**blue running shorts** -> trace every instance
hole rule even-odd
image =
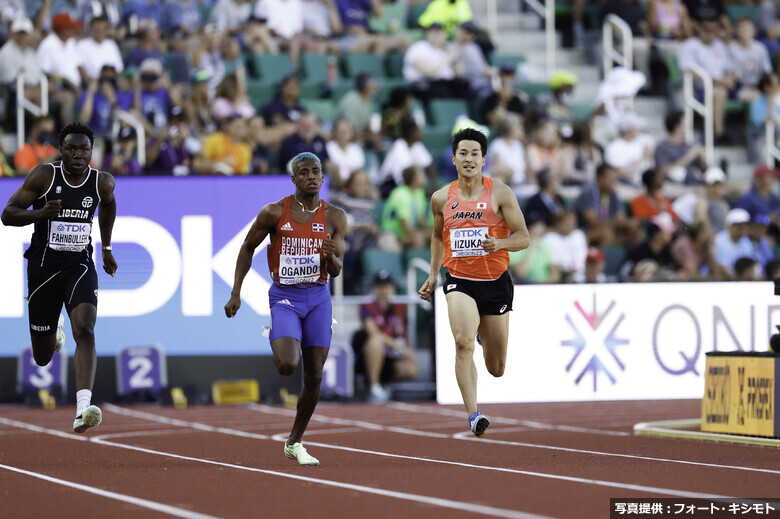
[[[293,287],[282,287],[272,283],[269,293],[269,298],[271,318],[271,325],[269,338],[272,342],[276,339],[282,337],[291,337],[299,341],[302,347],[315,346],[330,348],[332,332],[332,303],[328,285],[315,285],[303,288]]]

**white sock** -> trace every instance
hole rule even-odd
[[[91,401],[92,391],[87,389],[77,390],[76,396],[77,398],[77,415],[81,413],[82,410],[90,405]]]

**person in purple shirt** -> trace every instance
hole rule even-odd
[[[137,136],[135,130],[126,126],[121,128],[114,144],[111,152],[105,155],[101,169],[114,175],[123,176],[137,176],[142,174],[142,167],[136,156],[135,152],[137,145]]]
[[[162,2],[158,0],[128,0],[123,9],[121,15],[122,25],[128,26],[130,34],[134,33],[136,28],[144,25],[148,26],[152,24],[156,27],[163,27],[164,9]]]
[[[133,92],[120,92],[117,88],[117,73],[115,67],[111,65],[104,65],[101,70],[99,78],[92,79],[88,82],[87,87],[82,93],[78,104],[79,112],[79,119],[83,121],[89,121],[88,125],[95,134],[104,136],[110,134],[114,111],[118,109],[126,111],[131,108],[133,100]]]
[[[141,89],[139,97],[140,106],[134,107],[139,110],[144,117],[149,132],[163,128],[167,123],[167,117],[171,110],[172,104],[168,90],[162,86],[160,81],[163,73],[162,63],[153,58],[149,58],[142,63],[140,69],[140,73]]]
[[[125,67],[139,67],[147,58],[153,58],[163,62],[163,55],[159,48],[159,30],[152,26],[144,29],[138,32],[139,40],[138,45],[130,50],[125,57]]]
[[[298,77],[294,75],[290,75],[283,79],[280,85],[278,94],[267,106],[265,110],[265,119],[269,125],[274,126],[282,122],[296,122],[300,116],[306,109],[300,105],[299,101],[300,93],[300,85]]]
[[[780,198],[771,192],[777,178],[780,174],[780,171],[770,168],[764,164],[759,164],[754,171],[754,178],[752,188],[746,193],[736,202],[735,207],[745,209],[750,214],[751,218],[755,218],[758,214],[768,215],[774,222],[780,222]]]
[[[290,160],[297,155],[304,152],[309,152],[314,154],[319,158],[323,165],[325,172],[331,171],[333,167],[326,149],[326,141],[319,133],[316,115],[306,112],[301,114],[298,120],[296,132],[284,139],[281,145],[278,156],[278,166],[281,171],[287,171],[287,165]]]
[[[192,159],[185,142],[190,133],[181,107],[174,107],[168,120],[168,125],[147,141],[147,166],[144,173],[154,175],[169,175],[182,176],[189,175],[192,171]]]

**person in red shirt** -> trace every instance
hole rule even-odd
[[[364,373],[369,387],[368,401],[374,403],[383,403],[389,399],[388,391],[382,386],[382,382],[406,380],[415,378],[419,371],[418,360],[412,348],[408,345],[407,308],[405,304],[390,302],[390,298],[395,294],[395,284],[388,271],[382,270],[374,277],[374,301],[361,305],[361,320],[364,326],[354,334],[352,341],[356,359],[355,368],[357,373]]]
[[[679,222],[679,218],[672,207],[671,200],[660,193],[664,179],[664,175],[660,174],[654,169],[649,169],[643,173],[642,178],[643,183],[646,189],[646,193],[633,199],[630,205],[632,216],[638,220],[648,220],[655,216],[664,213],[668,213],[675,224]]]
[[[56,141],[55,133],[55,122],[53,116],[49,115],[44,115],[35,119],[31,127],[28,141],[16,153],[14,157],[14,165],[17,176],[24,176],[36,166],[43,163],[51,163],[59,158],[59,150],[53,145]]]

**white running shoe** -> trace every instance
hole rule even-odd
[[[371,385],[367,401],[373,404],[383,404],[387,402],[390,398],[390,393],[379,383]]]
[[[319,466],[319,460],[308,454],[307,450],[303,446],[301,442],[297,442],[289,445],[285,441],[284,450],[284,454],[289,458],[297,460],[300,465],[307,466]]]
[[[99,407],[91,405],[82,410],[82,411],[76,418],[74,421],[73,426],[74,431],[78,433],[84,433],[87,429],[98,426],[102,421],[102,413]]]
[[[66,337],[63,330],[64,322],[64,315],[60,314],[57,327],[56,333],[55,352],[60,352],[65,343]]]

